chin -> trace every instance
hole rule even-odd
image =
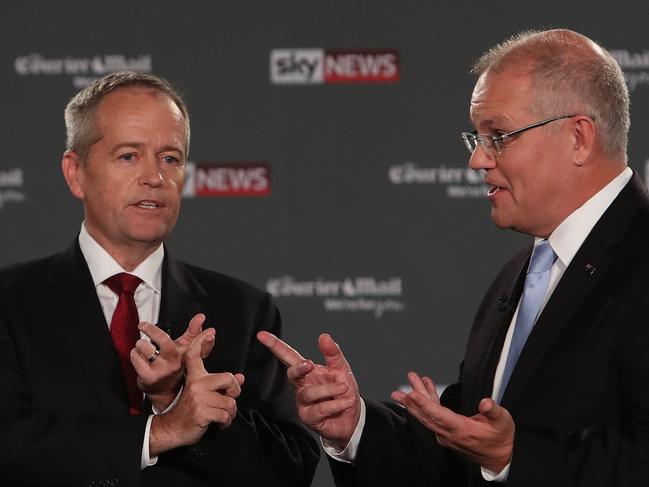
[[[511,223],[506,220],[502,215],[500,215],[496,212],[492,211],[491,216],[492,221],[497,228],[502,229],[507,229],[512,228],[512,227]]]
[[[146,228],[146,226],[142,226],[129,232],[129,237],[132,241],[141,242],[139,243],[157,244],[162,243],[171,232],[171,228],[167,227],[161,228],[159,225],[155,228]]]

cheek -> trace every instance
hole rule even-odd
[[[178,195],[180,197],[184,185],[185,175],[184,169],[179,169],[174,172],[168,175],[168,181],[170,186]]]
[[[86,184],[84,188],[84,192],[86,197],[86,201],[89,203],[101,204],[102,206],[106,206],[107,202],[109,204],[114,198],[110,186],[97,181],[95,181],[90,184]]]

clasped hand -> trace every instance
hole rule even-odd
[[[199,313],[191,319],[185,332],[175,340],[171,339],[169,335],[156,326],[145,322],[140,323],[139,330],[151,340],[141,339],[137,341],[135,347],[131,352],[130,358],[138,376],[138,386],[147,396],[157,411],[164,411],[174,400],[180,389],[185,369],[185,356],[192,343],[202,334],[209,335],[214,333],[213,329],[202,330],[206,315]],[[214,344],[214,340],[205,339],[199,354],[204,358],[209,354]]]
[[[239,373],[208,373],[202,360],[211,352],[215,342],[215,329],[201,330],[206,317],[200,313],[192,318],[185,333],[174,341],[163,331],[151,324],[141,322],[140,330],[159,346],[159,353],[154,361],[147,360],[156,349],[152,343],[146,340],[139,340],[131,353],[131,359],[138,376],[138,385],[147,395],[158,411],[165,411],[178,394],[184,376],[183,390],[174,407],[154,417],[151,426],[149,446],[151,456],[156,456],[163,452],[179,446],[191,445],[200,440],[212,422],[222,429],[230,426],[237,413],[237,400],[245,377]]]

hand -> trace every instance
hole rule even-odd
[[[215,423],[221,428],[228,428],[235,417],[237,410],[236,399],[240,393],[244,378],[243,374],[219,373],[209,374],[205,368],[200,354],[206,346],[212,346],[215,338],[214,329],[208,329],[197,337],[185,353],[185,362],[186,374],[184,387],[178,402],[170,412],[153,417],[150,433],[150,455],[154,456],[176,447],[194,444],[200,440],[210,424]]]
[[[490,398],[482,399],[479,405],[479,413],[471,417],[460,415],[441,405],[432,380],[427,377],[422,378],[412,371],[407,377],[414,391],[407,393],[396,391],[390,396],[406,408],[415,418],[434,433],[440,445],[458,451],[488,470],[497,473],[503,470],[511,460],[514,440],[515,424],[509,412]]]
[[[184,371],[185,354],[192,343],[201,333],[205,333],[210,330],[201,331],[205,320],[205,315],[199,313],[191,319],[186,330],[183,335],[172,341],[168,334],[156,326],[145,322],[139,324],[139,330],[149,337],[151,341],[141,339],[137,341],[135,347],[131,352],[130,358],[138,376],[138,385],[151,401],[156,411],[163,411],[171,404],[178,394]],[[202,342],[201,357],[205,358],[210,352],[214,344],[214,340]],[[158,355],[154,343],[158,346]]]
[[[319,336],[319,347],[325,359],[326,366],[316,365],[311,360],[306,360],[295,350],[271,333],[262,331],[257,334],[258,340],[264,345],[282,362],[288,367],[287,374],[289,381],[295,389],[299,417],[307,426],[324,438],[332,442],[342,449],[349,443],[360,417],[360,397],[357,384],[350,367],[339,347],[327,333]]]

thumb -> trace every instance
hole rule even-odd
[[[201,354],[200,354],[202,358],[206,358],[211,352],[215,344],[215,336],[216,332],[213,328],[209,328],[209,329],[204,331],[214,331],[214,335],[211,340],[206,340],[202,342],[201,349]]]
[[[191,319],[189,323],[187,328],[183,334],[174,341],[180,347],[185,348],[189,347],[193,340],[201,333],[203,325],[206,319],[205,315],[201,313],[198,313]]]
[[[203,376],[207,374],[201,355],[202,346],[208,346],[210,342],[214,343],[215,337],[214,329],[211,328],[201,333],[191,344],[185,355],[185,364],[187,377]]]
[[[503,408],[496,403],[493,399],[489,398],[485,398],[480,401],[479,406],[479,412],[488,419],[493,421],[498,419],[502,415]]]
[[[329,334],[324,333],[319,336],[319,347],[322,354],[328,367],[334,370],[350,370],[349,365],[342,352],[339,346],[332,338]]]

